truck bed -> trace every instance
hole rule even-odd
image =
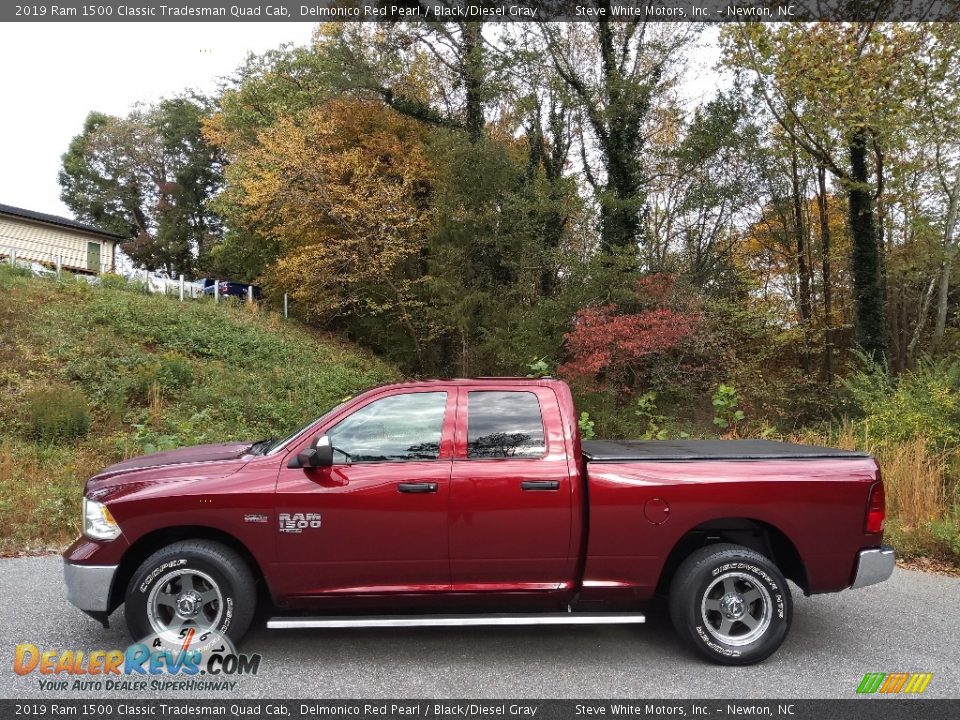
[[[669,461],[744,460],[776,460],[842,458],[862,458],[869,457],[868,453],[830,448],[795,444],[768,440],[749,439],[745,440],[586,440],[582,441],[583,454],[589,462]]]

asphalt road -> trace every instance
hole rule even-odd
[[[795,617],[791,634],[777,654],[759,666],[744,668],[717,667],[700,660],[680,646],[663,611],[650,610],[647,625],[583,627],[273,631],[257,626],[242,644],[241,651],[263,655],[258,676],[242,678],[233,693],[192,693],[192,697],[227,698],[849,698],[865,672],[932,672],[933,676],[924,696],[960,698],[960,579],[898,569],[889,582],[869,588],[807,599],[795,590]],[[106,692],[41,692],[37,672],[21,678],[12,671],[15,645],[29,641],[42,649],[121,649],[128,646],[121,609],[111,617],[111,630],[104,630],[66,602],[58,556],[0,560],[0,698],[105,697]],[[191,693],[121,693],[113,698],[190,697]]]

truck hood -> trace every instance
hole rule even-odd
[[[194,476],[199,475],[222,476],[237,471],[249,458],[250,442],[233,442],[229,443],[202,445],[160,452],[132,458],[107,467],[88,481],[87,491],[95,491],[116,485],[134,481],[153,481],[163,479],[164,473],[156,471],[175,466],[192,466],[188,468],[177,468],[176,476]],[[218,465],[222,467],[210,467]]]

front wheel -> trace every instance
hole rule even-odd
[[[690,555],[679,567],[671,585],[669,602],[671,619],[679,635],[698,652],[714,662],[727,665],[747,665],[761,662],[777,650],[787,636],[792,618],[792,598],[785,579],[776,566],[764,556],[748,548],[732,544],[715,544],[704,547]]]
[[[237,642],[248,629],[254,614],[256,599],[255,579],[244,559],[229,547],[212,541],[194,540],[174,543],[158,551],[145,560],[134,574],[127,588],[125,598],[125,615],[130,634],[136,641],[148,637],[158,638],[165,644],[178,645],[184,638],[212,634]]]

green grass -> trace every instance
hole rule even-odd
[[[68,278],[60,281],[33,279],[5,266],[0,273],[0,552],[12,552],[60,545],[76,534],[82,483],[98,469],[125,457],[177,445],[282,436],[346,397],[399,377],[396,369],[355,346],[269,313],[236,303],[188,302],[152,295],[114,279],[100,287]],[[59,390],[71,396],[71,413],[84,399],[90,422],[81,437],[71,440],[38,438],[38,415],[50,412],[50,394]]]

